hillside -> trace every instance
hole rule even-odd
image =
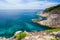
[[[41,18],[40,18],[36,20],[33,20],[36,22],[41,25],[46,26],[48,26],[54,28],[60,28],[60,3],[59,5],[48,8],[47,8],[42,12],[39,13],[39,16],[44,17],[46,17],[46,20],[41,20]],[[42,19],[43,19],[43,18],[42,17]],[[38,21],[39,20],[41,21]]]
[[[60,10],[60,3],[59,5],[51,7],[45,9],[44,12],[49,12],[53,10]]]

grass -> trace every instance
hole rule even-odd
[[[45,32],[50,33],[51,33],[55,32],[60,31],[60,28],[56,28],[56,29],[45,30]]]

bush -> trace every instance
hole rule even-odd
[[[55,38],[51,38],[51,40],[60,40],[59,38],[57,39]]]
[[[13,37],[16,38],[18,40],[24,39],[26,37],[26,33],[24,32],[22,32],[18,34]]]
[[[55,38],[51,38],[51,40],[57,40]]]

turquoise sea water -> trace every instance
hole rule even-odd
[[[32,19],[36,19],[37,18],[38,20],[39,16],[36,14],[40,11],[43,11],[41,10],[0,10],[0,36],[3,37],[9,38],[10,37],[17,31],[22,31],[33,32],[37,32],[42,31],[47,29],[51,29],[47,27],[45,27],[36,23],[32,22]]]

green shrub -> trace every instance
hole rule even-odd
[[[55,38],[51,38],[51,40],[57,40]]]
[[[18,40],[24,39],[26,37],[26,33],[24,32],[22,32],[18,34],[13,37],[16,38]]]
[[[60,40],[60,38],[56,39],[58,38],[51,38],[51,40]]]

